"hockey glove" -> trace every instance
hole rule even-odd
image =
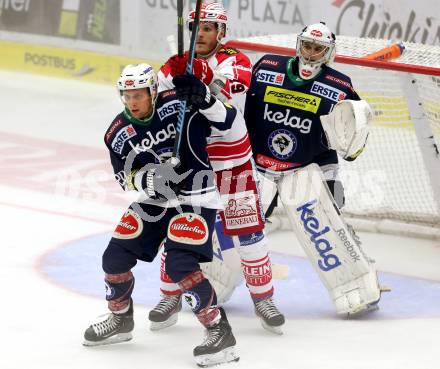
[[[129,176],[127,181],[128,187],[131,190],[144,191],[148,198],[156,200],[168,200],[175,199],[177,193],[183,184],[182,182],[186,175],[180,175],[175,171],[174,167],[169,164],[149,164],[141,170],[132,172]]]
[[[195,76],[200,80],[207,85],[210,85],[213,79],[214,75],[213,71],[206,60],[204,59],[199,58],[195,58],[193,61],[193,69],[192,71],[194,75]]]
[[[208,85],[212,82],[214,75],[213,71],[206,60],[199,58],[193,59],[193,64],[192,73],[199,79],[207,85]],[[167,63],[170,68],[172,77],[173,76],[181,75],[185,73],[188,60],[188,51],[182,56],[176,55],[168,59]]]
[[[170,67],[171,75],[174,76],[180,75],[185,73],[188,59],[188,52],[186,52],[183,56],[175,55],[168,59],[169,60],[165,63]]]
[[[186,101],[191,105],[198,109],[203,110],[207,109],[214,105],[216,99],[212,96],[208,87],[202,82],[193,75],[181,75],[173,78],[173,81],[178,99]]]

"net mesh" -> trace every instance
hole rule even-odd
[[[415,126],[418,122],[411,120],[407,94],[402,82],[402,72],[337,63],[333,67],[351,77],[354,86],[361,97],[369,102],[373,109],[375,118],[372,123],[370,137],[364,153],[354,162],[341,161],[342,168],[341,175],[345,187],[346,203],[344,213],[349,216],[358,218],[387,219],[440,228],[440,210],[436,202],[429,171],[440,170],[440,166],[436,168],[426,168],[416,135]],[[413,74],[418,90],[423,109],[428,118],[434,137],[435,144],[440,148],[440,78],[435,76]],[[386,40],[337,36],[337,55],[362,57],[388,46],[390,42]],[[440,67],[440,47],[409,43],[405,43],[405,53],[395,61],[405,64],[434,67]],[[247,38],[241,40],[262,45],[271,45],[296,48],[296,34],[290,35],[275,35]],[[255,63],[264,53],[246,51]]]

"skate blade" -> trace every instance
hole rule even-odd
[[[177,323],[178,319],[178,313],[176,313],[172,315],[166,321],[160,322],[155,322],[151,321],[150,328],[151,331],[156,331],[161,330],[174,325]]]
[[[271,326],[267,324],[264,320],[260,318],[260,321],[263,328],[268,331],[275,334],[279,335],[283,335],[283,330],[282,332],[281,326]]]
[[[108,338],[101,341],[90,341],[85,339],[83,343],[83,345],[89,347],[96,346],[109,345],[129,341],[133,338],[131,333],[120,333],[116,335]]]
[[[196,356],[195,357],[196,364],[200,367],[204,368],[223,364],[233,362],[238,362],[240,358],[235,350],[235,346],[231,346],[217,353],[213,354],[204,355]]]

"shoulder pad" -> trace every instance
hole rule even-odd
[[[234,55],[239,53],[240,52],[236,49],[231,47],[221,47],[218,51],[218,53],[222,53],[230,55]]]

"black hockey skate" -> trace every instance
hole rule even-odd
[[[182,307],[182,295],[168,296],[164,295],[157,305],[149,313],[149,320],[151,321],[150,330],[154,331],[163,329],[173,325],[177,323],[178,317],[178,313]]]
[[[230,362],[238,361],[239,357],[235,350],[236,341],[223,308],[219,308],[221,316],[220,321],[213,326],[207,327],[205,340],[202,344],[194,348],[193,352],[197,365],[203,368]]]
[[[279,335],[283,334],[281,327],[285,322],[284,315],[279,312],[273,301],[272,297],[269,297],[262,300],[254,301],[256,315],[259,317],[262,325],[265,329],[271,332]]]
[[[120,314],[110,313],[104,321],[93,324],[85,331],[83,346],[91,346],[106,345],[128,341],[132,339],[132,335],[131,333],[134,328],[133,311],[133,303],[130,298],[130,306],[127,312]]]

